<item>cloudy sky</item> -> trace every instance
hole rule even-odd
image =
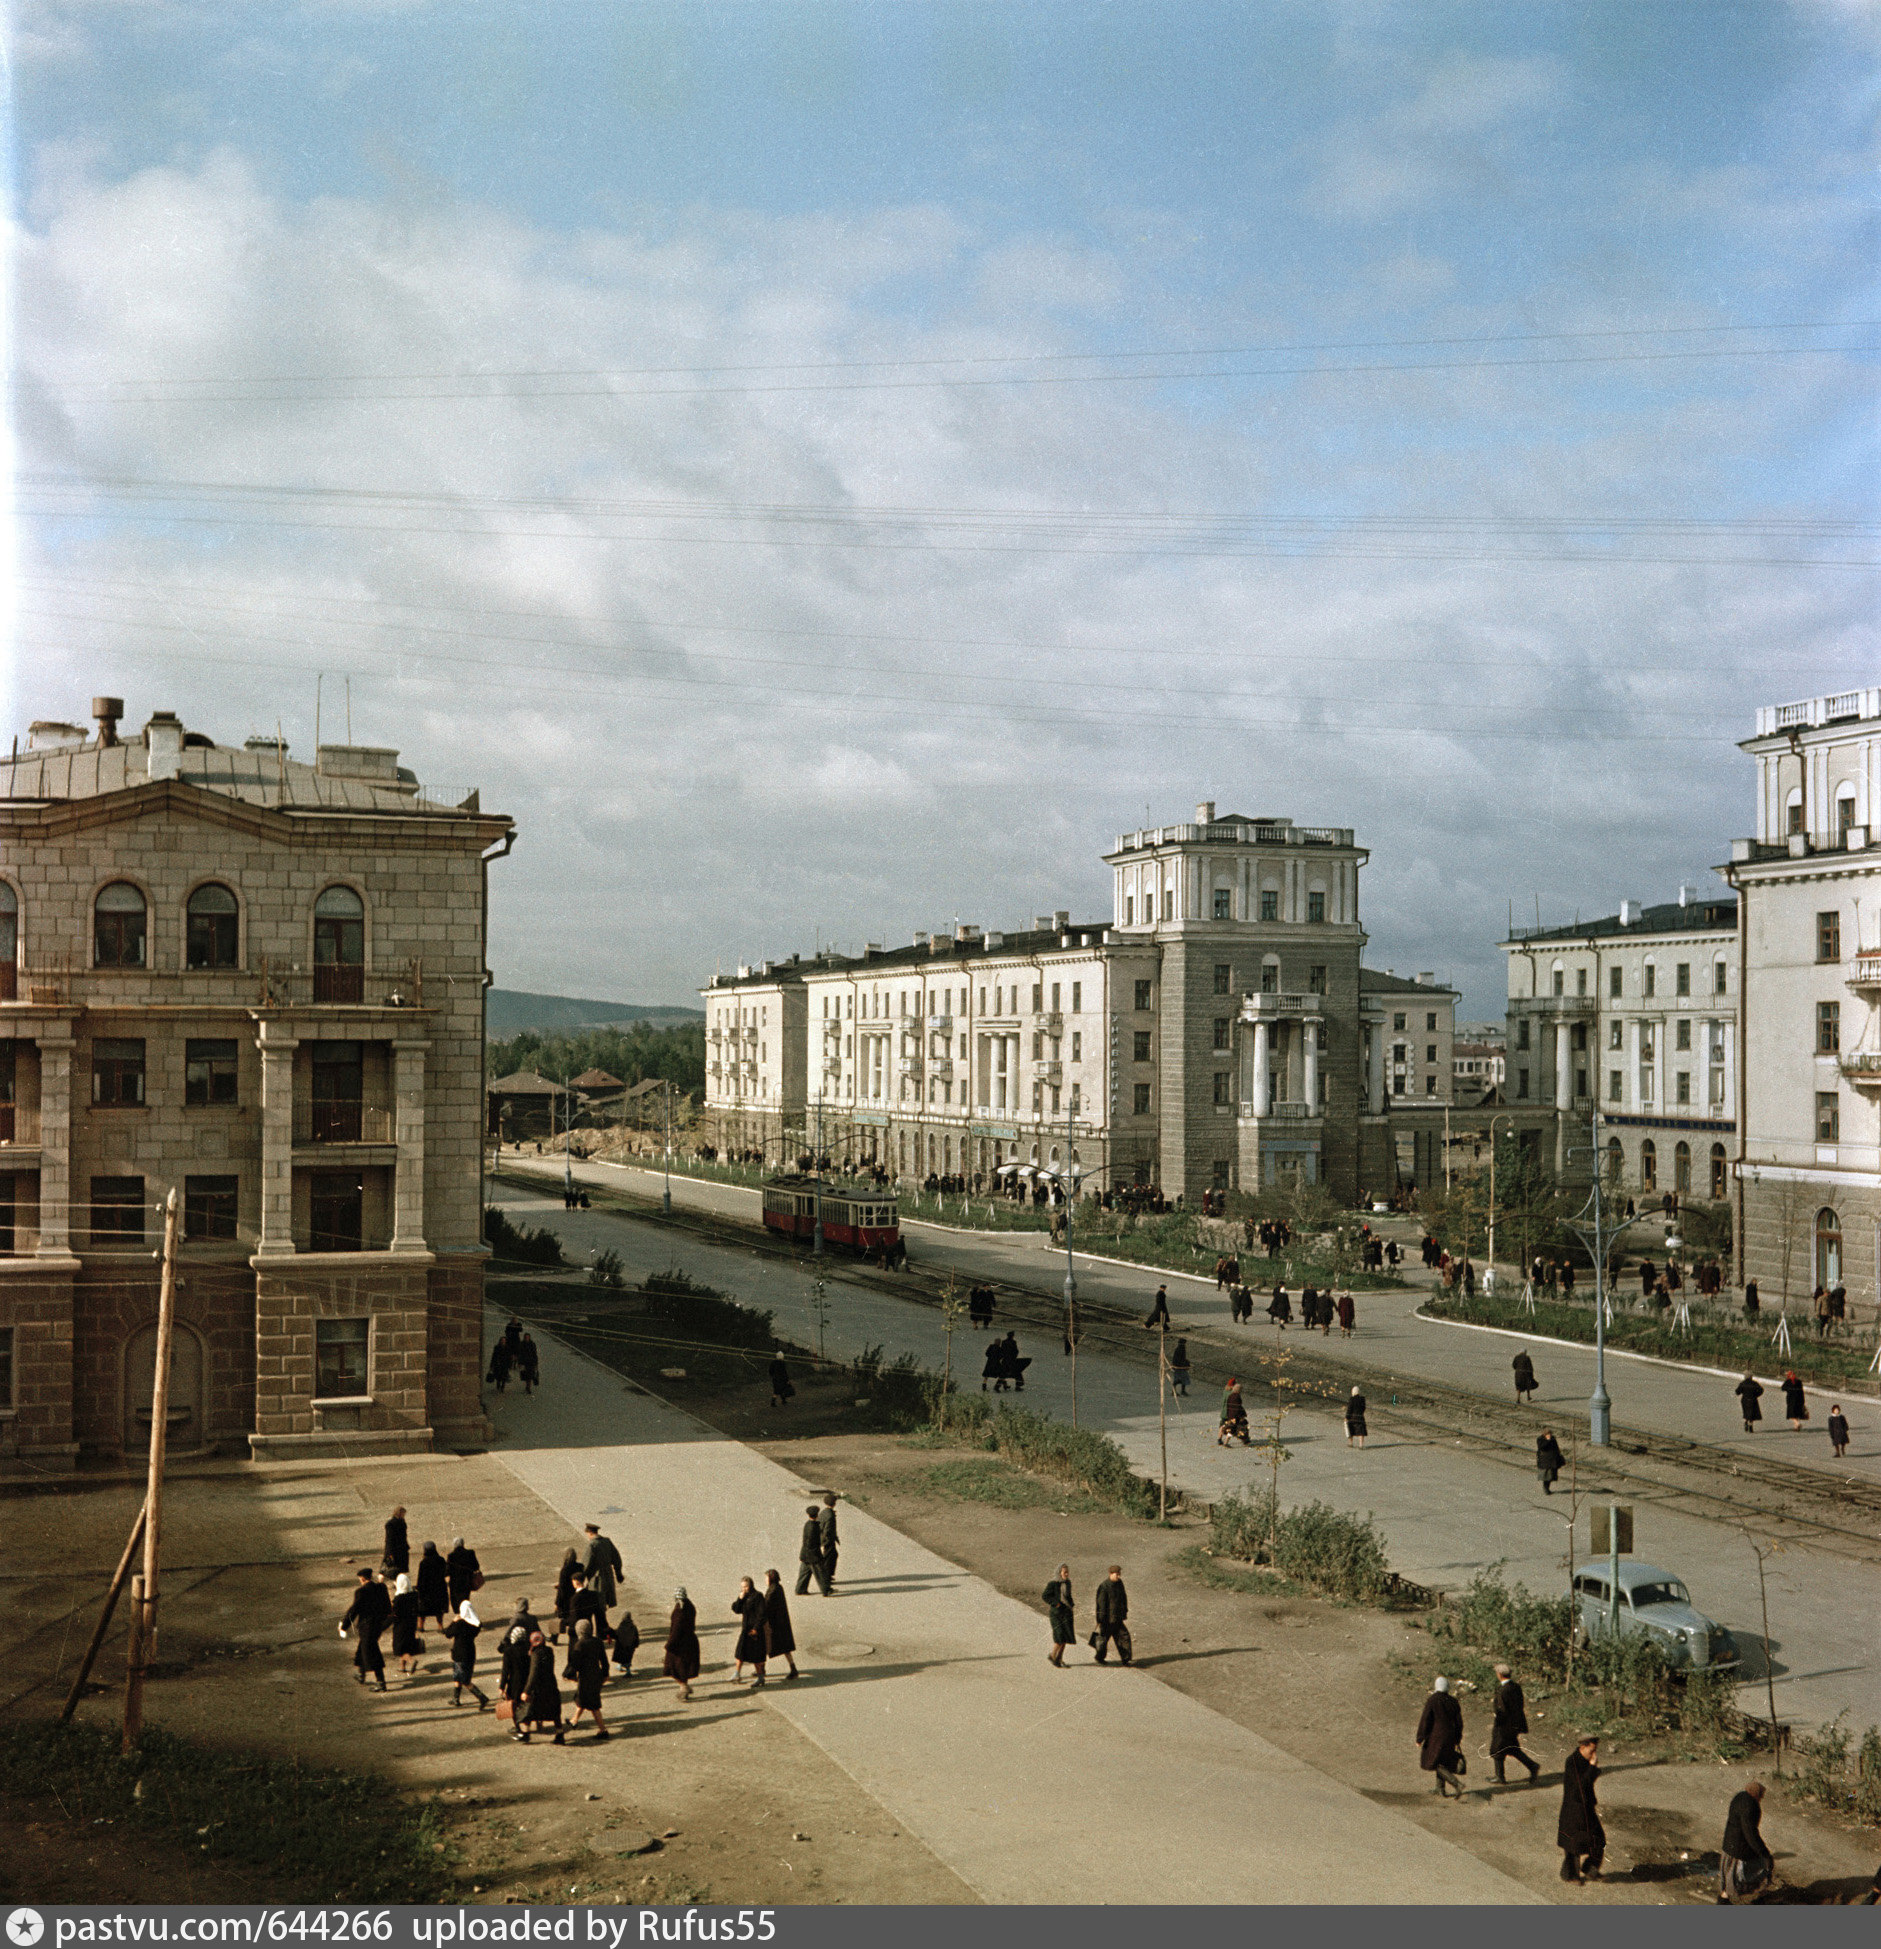
[[[682,1003],[717,964],[1061,907],[1107,915],[1112,835],[1195,805],[1359,829],[1372,961],[1459,980],[1468,1014],[1499,1015],[1507,915],[1562,921],[1709,877],[1747,821],[1752,706],[1876,679],[1874,92],[1881,14],[1857,4],[1064,4],[668,5],[340,0],[14,0],[10,364],[17,563],[7,701],[12,730],[111,691],[231,742],[279,722],[300,755],[322,734],[372,743],[516,816],[521,839],[493,880],[493,963],[504,986]]]

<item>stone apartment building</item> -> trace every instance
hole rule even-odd
[[[1876,1304],[1881,1248],[1881,688],[1871,687],[1758,710],[1754,735],[1741,746],[1757,763],[1755,833],[1733,842],[1731,863],[1720,870],[1741,903],[1743,920],[1732,966],[1741,985],[1746,1059],[1732,1080],[1731,1100],[1741,1134],[1734,1190],[1742,1276],[1756,1277],[1769,1306],[1787,1289],[1792,1307],[1805,1307],[1816,1284],[1846,1286],[1851,1304]]]
[[[1221,817],[1205,802],[1193,822],[1123,833],[1105,858],[1114,876],[1111,920],[1074,922],[1065,909],[1009,933],[964,926],[917,934],[909,946],[746,967],[707,986],[707,1124],[727,1147],[789,1157],[823,1131],[823,1148],[907,1176],[989,1173],[1008,1163],[1076,1164],[1097,1184],[1156,1183],[1171,1195],[1297,1181],[1326,1182],[1343,1196],[1388,1185],[1399,1169],[1441,1173],[1435,1130],[1448,1094],[1453,993],[1416,983],[1416,1011],[1386,993],[1395,979],[1362,972],[1357,876],[1366,856],[1349,829],[1303,829],[1284,819]],[[1418,1015],[1394,1095],[1388,1025],[1395,1011]],[[1442,1031],[1424,1030],[1429,1010],[1441,1013]]]
[[[147,1445],[163,1204],[174,1189],[182,1209],[170,1440],[179,1451],[244,1446],[256,1456],[408,1451],[481,1439],[481,1151],[487,861],[514,833],[462,790],[425,792],[389,749],[323,745],[307,765],[272,738],[222,746],[163,711],[121,740],[117,700],[96,699],[97,730],[41,722],[5,771],[0,821],[0,1459],[39,1471]]]

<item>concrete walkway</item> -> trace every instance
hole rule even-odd
[[[802,1681],[773,1681],[762,1695],[987,1901],[1032,1903],[1526,1903],[1538,1900],[1522,1885],[1137,1670],[1049,1666],[1044,1619],[878,1521],[845,1504],[838,1597],[794,1600]],[[572,1525],[599,1520],[621,1547],[634,1577],[658,1589],[687,1585],[704,1622],[726,1615],[740,1576],[778,1567],[791,1578],[809,1485],[544,1335],[542,1392],[490,1399],[499,1434],[493,1454]]]

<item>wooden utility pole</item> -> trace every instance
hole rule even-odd
[[[951,1364],[952,1342],[958,1319],[964,1309],[963,1304],[956,1296],[954,1274],[950,1269],[946,1292],[942,1302],[942,1310],[945,1339],[943,1385],[939,1404],[938,1419],[940,1430],[945,1431],[949,1396],[951,1392]]]
[[[155,1658],[161,1551],[162,1492],[167,1443],[167,1419],[174,1330],[176,1257],[179,1211],[176,1189],[172,1186],[164,1207],[164,1236],[144,1524],[143,1574],[133,1580],[132,1624],[122,1750],[134,1752],[141,1734],[144,1678]]]
[[[1166,1433],[1167,1377],[1168,1373],[1166,1347],[1167,1319],[1159,1319],[1159,1435],[1161,1459],[1161,1471],[1159,1497],[1159,1521],[1167,1523],[1167,1444]]]
[[[108,1591],[100,1617],[61,1712],[59,1723],[69,1722],[86,1685],[91,1670],[109,1627],[145,1529],[145,1510],[140,1507]]]

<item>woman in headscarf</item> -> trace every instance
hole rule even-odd
[[[520,1730],[523,1722],[530,1662],[530,1638],[536,1634],[526,1622],[518,1620],[512,1623],[503,1636],[499,1647],[500,1665],[498,1693],[510,1702],[512,1719],[515,1729]]]
[[[800,1675],[793,1659],[796,1642],[780,1572],[773,1567],[766,1572],[766,1588],[763,1594],[766,1642],[770,1658],[784,1657],[788,1666],[788,1678],[794,1680]]]
[[[570,1546],[566,1551],[559,1569],[554,1598],[554,1609],[557,1621],[556,1637],[569,1630],[575,1593],[574,1578],[579,1565],[576,1550]]]
[[[490,1700],[474,1682],[476,1643],[482,1622],[468,1600],[460,1609],[446,1632],[452,1646],[453,1707],[462,1706],[462,1693],[467,1690],[477,1699],[479,1712],[490,1709]]]
[[[1745,1433],[1754,1433],[1756,1423],[1761,1420],[1760,1398],[1765,1390],[1749,1369],[1734,1390],[1740,1401]]]
[[[1793,1370],[1786,1370],[1782,1383],[1785,1400],[1785,1414],[1793,1431],[1800,1432],[1803,1425],[1809,1418],[1804,1385]]]
[[[520,1710],[524,1728],[513,1735],[523,1743],[529,1742],[531,1728],[547,1726],[553,1728],[553,1743],[565,1744],[561,1711],[561,1695],[556,1680],[554,1654],[541,1632],[531,1633],[529,1645],[530,1659],[524,1704]]]
[[[1368,1433],[1367,1415],[1368,1403],[1360,1388],[1355,1385],[1351,1389],[1345,1407],[1344,1415],[1348,1446],[1365,1447]]]
[[[405,1507],[399,1506],[394,1509],[384,1526],[382,1565],[387,1574],[395,1576],[409,1571],[409,1546]]]
[[[1170,1357],[1170,1369],[1173,1393],[1181,1397],[1187,1397],[1192,1376],[1191,1364],[1187,1348],[1186,1338],[1179,1338]]]
[[[392,1651],[398,1662],[402,1677],[409,1683],[415,1672],[416,1657],[422,1645],[418,1632],[418,1596],[407,1573],[397,1574],[391,1606]]]
[[[426,1619],[435,1618],[441,1631],[449,1608],[448,1576],[445,1563],[434,1542],[426,1541],[423,1547],[415,1578],[415,1586],[418,1598],[417,1622],[421,1627]]]
[[[1047,1659],[1056,1667],[1063,1668],[1065,1647],[1076,1642],[1073,1588],[1067,1564],[1061,1564],[1055,1577],[1044,1588],[1042,1599],[1047,1608],[1052,1634],[1052,1647]]]
[[[696,1610],[683,1586],[675,1590],[664,1660],[664,1673],[679,1685],[682,1702],[691,1701],[691,1684],[700,1672],[701,1658],[696,1621]]]
[[[641,1642],[641,1635],[631,1612],[624,1609],[613,1630],[613,1661],[623,1678],[631,1678],[632,1659]]]
[[[741,1620],[734,1656],[734,1680],[742,1680],[742,1665],[747,1661],[753,1663],[755,1674],[752,1690],[764,1686],[767,1645],[765,1625],[765,1600],[755,1589],[754,1580],[747,1576],[741,1579],[739,1592],[731,1608],[733,1616]]]
[[[593,1618],[584,1617],[578,1622],[564,1675],[576,1684],[577,1707],[573,1723],[577,1729],[584,1710],[592,1715],[596,1729],[596,1743],[607,1741],[611,1736],[606,1728],[602,1708],[602,1689],[606,1681],[607,1657],[605,1645],[596,1634]]]
[[[1337,1302],[1337,1315],[1343,1337],[1349,1339],[1354,1331],[1356,1316],[1355,1302],[1351,1293],[1347,1292],[1340,1295]]]

